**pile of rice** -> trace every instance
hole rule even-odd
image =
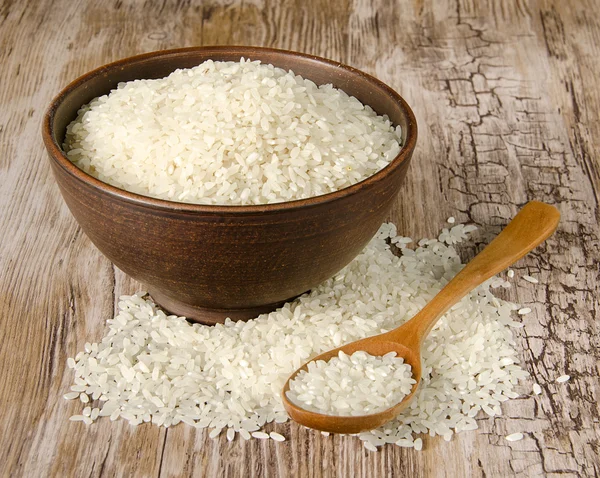
[[[289,71],[241,58],[239,62],[207,61],[194,68],[177,70],[164,79],[138,80],[119,84],[118,88],[82,107],[75,121],[68,125],[64,145],[68,158],[80,168],[104,182],[135,193],[169,200],[202,204],[265,204],[307,198],[339,190],[367,178],[387,165],[400,151],[401,131],[385,116],[379,116],[368,106],[331,85],[320,86]]]
[[[338,274],[315,289],[278,310],[246,322],[229,322],[212,327],[189,323],[183,318],[167,315],[141,294],[120,298],[118,316],[108,321],[108,333],[100,343],[89,344],[67,363],[75,371],[75,383],[65,398],[82,400],[85,407],[82,415],[75,415],[72,420],[90,423],[98,417],[123,418],[134,424],[149,422],[167,427],[182,423],[199,428],[211,428],[210,436],[214,438],[226,429],[228,438],[284,438],[259,431],[269,422],[285,422],[288,418],[281,401],[281,389],[291,373],[312,357],[345,343],[391,330],[414,316],[463,266],[453,244],[463,241],[474,227],[458,225],[442,233],[444,240],[421,240],[414,250],[406,247],[410,239],[396,236],[395,226],[382,225],[377,235],[357,258]],[[501,402],[518,396],[514,389],[518,381],[528,375],[519,365],[511,328],[523,326],[516,319],[517,305],[495,298],[489,286],[506,285],[504,279],[494,278],[466,297],[442,317],[425,342],[422,350],[423,366],[422,384],[410,406],[395,420],[376,430],[358,435],[369,450],[388,443],[421,449],[422,441],[418,434],[442,435],[447,441],[455,433],[478,428],[476,417],[482,412],[490,416],[501,415]]]
[[[410,392],[416,382],[412,377],[412,368],[400,357],[396,357],[396,352],[391,352],[381,357],[371,355],[363,351],[358,351],[349,356],[342,351],[328,361],[320,360],[308,364],[307,371],[303,370],[291,381],[286,396],[293,403],[304,409],[329,415],[344,416],[358,416],[381,412],[401,402]]]

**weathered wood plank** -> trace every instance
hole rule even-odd
[[[5,444],[0,451],[3,475],[22,476],[428,476],[592,476],[600,474],[599,348],[600,170],[597,159],[600,149],[600,87],[600,25],[597,2],[495,1],[388,2],[384,0],[248,1],[151,1],[69,2],[65,0],[30,2],[3,1],[0,5],[0,125],[0,342],[0,428]],[[404,233],[416,237],[435,235],[449,215],[481,226],[476,246],[463,249],[466,257],[473,255],[530,198],[557,204],[564,216],[559,231],[544,246],[518,264],[517,275],[530,273],[540,278],[540,286],[519,281],[502,296],[533,308],[517,341],[532,378],[522,384],[523,398],[506,402],[503,417],[479,419],[480,431],[459,434],[450,442],[428,438],[421,453],[390,446],[371,454],[353,437],[326,437],[289,423],[271,427],[289,437],[286,442],[208,440],[207,433],[180,426],[168,430],[102,420],[90,427],[67,421],[79,405],[61,400],[72,379],[64,362],[88,341],[99,340],[121,294],[137,291],[142,286],[116,269],[94,248],[72,219],[51,177],[39,135],[41,116],[52,96],[71,79],[103,63],[145,51],[203,44],[251,44],[293,49],[333,58],[372,73],[399,91],[415,109],[421,134],[408,179],[390,217]],[[502,436],[518,430],[527,433],[524,440],[508,444]],[[532,397],[530,391],[533,382],[542,383],[543,395]],[[565,386],[553,383],[564,372],[573,377]]]

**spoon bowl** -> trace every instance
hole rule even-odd
[[[282,389],[282,398],[285,409],[291,418],[302,425],[323,431],[346,434],[352,434],[377,428],[394,418],[406,408],[414,397],[422,378],[421,345],[435,324],[446,311],[476,287],[514,263],[541,243],[553,233],[558,225],[560,214],[554,206],[532,200],[522,209],[498,236],[457,274],[424,308],[411,319],[396,329],[379,335],[363,339],[326,352],[312,359],[297,370],[289,378]],[[328,361],[341,351],[349,355],[361,350],[373,356],[382,356],[390,352],[394,352],[412,367],[413,378],[416,382],[411,391],[402,401],[380,412],[365,415],[353,416],[331,415],[307,410],[289,400],[287,394],[290,388],[290,383],[300,371],[307,370],[310,362],[319,360]]]
[[[410,400],[417,391],[421,378],[421,362],[420,351],[405,345],[392,339],[386,340],[383,335],[366,338],[326,352],[317,356],[298,369],[289,377],[284,386],[282,396],[284,405],[289,416],[295,421],[305,426],[323,431],[335,433],[353,434],[377,428],[392,419],[399,414],[410,404]],[[307,371],[308,363],[319,360],[328,361],[332,358],[337,356],[340,351],[350,355],[357,351],[364,351],[373,356],[382,356],[390,352],[396,352],[396,357],[402,357],[406,363],[411,366],[413,377],[416,381],[412,388],[411,393],[400,402],[382,412],[357,416],[344,416],[323,414],[307,410],[291,402],[287,396],[291,381],[303,370]]]

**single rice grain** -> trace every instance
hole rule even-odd
[[[271,432],[269,435],[271,439],[275,441],[282,442],[286,440],[286,438],[282,435],[278,433],[274,432]]]

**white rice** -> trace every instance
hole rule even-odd
[[[89,425],[93,423],[93,419],[92,418],[85,415],[73,415],[68,419],[75,422],[80,421],[87,425]]]
[[[269,435],[272,440],[282,442],[286,440],[284,436],[276,432],[271,432]]]
[[[307,410],[330,415],[349,416],[357,416],[381,412],[402,401],[411,391],[416,382],[412,377],[412,368],[400,357],[396,357],[396,353],[392,352],[381,357],[374,356],[360,350],[349,356],[340,350],[338,356],[326,361],[321,360],[308,363],[308,371],[302,370],[290,383],[290,388],[286,395],[291,402]]]
[[[559,377],[556,380],[557,383],[564,383],[571,379],[569,375],[563,375]]]
[[[287,201],[321,195],[347,187],[370,176],[387,165],[400,152],[401,130],[392,125],[387,116],[379,116],[368,106],[331,85],[320,86],[289,71],[241,58],[239,62],[207,61],[194,68],[177,70],[164,79],[133,81],[119,84],[118,88],[82,107],[75,121],[68,126],[64,146],[68,158],[86,172],[111,185],[143,195],[175,201],[205,204],[260,204]]]
[[[526,281],[531,283],[536,284],[539,282],[536,278],[529,275],[524,275],[522,278]]]
[[[364,441],[363,444],[364,448],[365,448],[370,451],[375,452],[379,451],[378,450],[378,448],[370,442],[366,441]]]
[[[517,432],[519,433],[514,433],[506,436],[505,439],[508,441],[512,442],[522,440],[524,437],[523,433]]]
[[[414,442],[412,438],[404,438],[397,440],[395,443],[397,446],[409,448],[413,448],[414,446]]]
[[[343,344],[395,328],[414,316],[463,266],[452,243],[460,242],[465,234],[465,227],[445,231],[446,242],[422,240],[414,250],[406,247],[407,239],[396,237],[395,226],[385,225],[360,255],[342,271],[315,289],[278,310],[246,322],[230,322],[212,327],[188,323],[185,319],[166,315],[142,294],[120,298],[118,316],[109,320],[107,333],[100,343],[88,344],[76,356],[74,388],[83,395],[95,397],[93,405],[112,420],[123,418],[135,425],[147,421],[159,426],[170,427],[182,422],[200,429],[211,428],[210,438],[218,436],[222,429],[232,428],[246,439],[252,434],[265,438],[261,430],[267,423],[285,421],[287,417],[280,398],[281,389],[290,374],[312,357]],[[514,389],[518,381],[529,375],[520,366],[511,328],[523,325],[513,319],[519,306],[494,297],[490,290],[492,279],[467,296],[442,317],[425,342],[422,350],[423,380],[414,400],[403,414],[380,429],[360,434],[358,438],[377,447],[389,443],[420,448],[415,436],[424,433],[450,440],[454,433],[475,429],[482,411],[491,416],[501,415],[501,402],[518,396]],[[395,256],[387,242],[395,244],[402,256]]]
[[[542,393],[542,389],[540,385],[536,383],[533,386],[533,393],[536,395],[540,395]]]

